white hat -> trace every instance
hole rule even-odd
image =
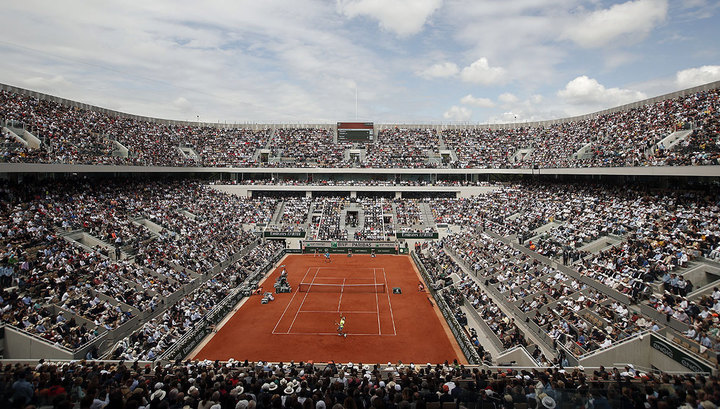
[[[283,390],[284,394],[289,395],[290,395],[294,392],[294,388],[290,385],[289,385]]]
[[[278,386],[276,383],[272,382],[269,386],[269,390],[272,391],[276,390]]]
[[[163,400],[166,394],[165,390],[159,389],[152,393],[150,397],[152,402],[154,399]]]
[[[247,408],[249,404],[248,400],[243,399],[238,401],[235,407],[235,409],[247,409]]]
[[[556,407],[556,403],[554,399],[553,398],[549,396],[544,396],[541,402],[544,408],[551,409],[555,408]]]

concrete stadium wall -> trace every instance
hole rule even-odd
[[[620,367],[624,364],[629,363],[647,368],[654,367],[665,372],[679,372],[688,371],[688,369],[679,363],[658,351],[650,346],[650,336],[646,335],[624,343],[579,360],[580,365],[587,367],[596,367],[602,365],[607,367],[611,366]]]
[[[64,348],[55,345],[43,339],[23,333],[10,326],[5,326],[4,333],[4,358],[11,359],[33,357],[39,357],[47,359],[73,359],[74,357],[72,352]]]
[[[530,367],[538,365],[532,357],[524,347],[517,347],[506,351],[505,351],[498,355],[496,360],[499,364],[498,365],[502,366],[500,363],[514,362],[513,366]]]
[[[304,175],[313,174],[344,175],[348,177],[359,176],[365,177],[369,174],[382,175],[493,175],[503,175],[560,176],[564,175],[621,176],[648,176],[671,177],[685,176],[714,177],[720,176],[720,165],[698,166],[621,167],[601,168],[597,167],[583,168],[553,168],[531,169],[527,168],[509,169],[456,169],[444,168],[426,169],[404,168],[259,168],[211,167],[183,167],[104,165],[48,164],[22,163],[0,163],[0,174],[15,174],[26,173],[30,174],[57,173],[137,174],[154,173],[171,174],[219,174],[230,175],[251,174],[255,175],[262,174],[270,175],[279,173]]]

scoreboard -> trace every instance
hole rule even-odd
[[[344,142],[374,142],[374,124],[371,122],[337,122],[337,140],[339,143]]]

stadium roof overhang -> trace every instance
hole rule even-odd
[[[109,165],[45,164],[17,163],[0,163],[0,174],[76,173],[137,174],[193,174],[208,173],[219,174],[299,174],[380,175],[490,175],[495,174],[518,175],[582,175],[685,177],[720,177],[720,166],[673,166],[651,167],[569,168],[513,169],[482,169],[478,168],[466,169],[432,168],[320,168],[276,168],[202,167],[125,166]]]

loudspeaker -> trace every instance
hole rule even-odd
[[[401,294],[402,292],[400,287],[394,287],[392,292],[394,293],[392,294]]]

